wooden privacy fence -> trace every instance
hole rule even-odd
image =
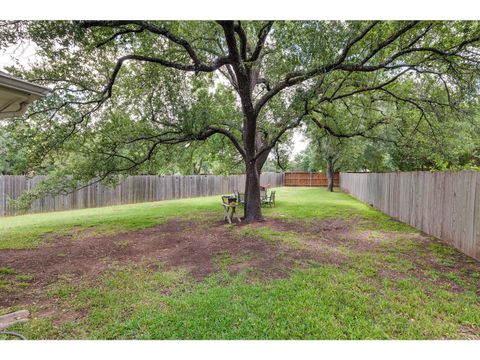
[[[87,208],[155,201],[216,195],[230,193],[235,190],[244,191],[245,175],[218,176],[214,175],[167,176],[141,175],[127,177],[114,187],[110,187],[100,184],[95,184],[66,195],[50,196],[34,201],[28,213],[36,213]],[[30,178],[23,176],[0,176],[0,216],[16,215],[18,212],[13,205],[9,204],[9,200],[18,198],[23,192],[36,187],[46,176],[37,176]],[[283,186],[283,173],[262,173],[261,178],[261,184],[268,184],[272,187]]]
[[[314,172],[285,172],[285,181],[284,185],[287,186],[327,186],[327,178],[326,174],[322,173]],[[335,172],[334,177],[334,186],[339,186],[339,174]]]
[[[462,172],[413,172],[391,173],[340,173],[340,184],[341,188],[363,201],[398,220],[445,241],[471,257],[480,260],[480,172],[466,171]]]

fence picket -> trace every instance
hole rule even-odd
[[[101,184],[94,184],[67,195],[49,196],[34,201],[28,213],[36,213],[106,206],[193,197],[224,194],[239,190],[244,191],[245,175],[239,175],[223,176],[205,175],[179,176],[171,175],[165,176],[139,175],[122,178],[118,185],[112,188]],[[30,178],[23,176],[17,176],[5,175],[0,177],[0,216],[16,215],[20,212],[9,203],[9,199],[16,199],[25,191],[36,187],[46,176],[37,176]],[[261,184],[269,184],[273,187],[283,186],[283,173],[262,173],[261,178]]]
[[[406,223],[431,235],[435,236],[452,245],[469,256],[480,260],[480,172],[468,171],[461,172],[442,172],[434,173],[426,172],[382,173],[340,173],[340,187],[358,199],[371,205],[396,219]]]

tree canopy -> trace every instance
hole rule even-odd
[[[167,158],[172,145],[183,152],[197,142],[227,140],[235,155],[228,150],[225,158],[242,161],[246,174],[246,220],[260,220],[259,175],[270,153],[281,154],[279,143],[288,140],[289,131],[310,121],[336,138],[360,136],[374,140],[378,126],[393,133],[388,137],[392,143],[413,129],[415,134],[424,129],[425,139],[440,129],[450,133],[455,118],[470,116],[469,109],[478,91],[480,23],[465,21],[136,21],[27,21],[23,22],[3,22],[0,27],[0,47],[30,40],[37,50],[36,61],[28,67],[17,66],[9,70],[29,80],[52,87],[53,93],[43,101],[33,106],[25,119],[15,120],[28,145],[27,162],[32,169],[50,162],[73,162],[81,169],[82,179],[107,179],[114,174],[134,172]],[[336,113],[352,112],[338,128],[331,121],[339,121]],[[358,105],[362,112],[351,109]]]

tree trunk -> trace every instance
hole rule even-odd
[[[245,213],[244,217],[247,222],[258,221],[264,220],[261,213],[260,189],[260,185],[261,172],[271,150],[269,150],[264,152],[258,157],[253,165],[246,164],[246,176],[245,191],[247,204],[249,204],[248,198],[250,197],[253,199],[252,203],[252,207],[248,206],[245,207]],[[255,144],[254,142],[255,149],[254,153],[256,153],[263,147],[267,145],[266,141],[257,130],[255,132]]]
[[[328,191],[333,192],[334,182],[334,163],[333,159],[327,159],[327,187]]]
[[[258,149],[258,136],[256,126],[256,116],[248,116],[250,117],[245,117],[244,130],[245,162],[246,177],[245,186],[245,199],[246,203],[244,217],[246,222],[262,221],[263,220],[261,208],[260,189],[260,174],[259,172],[264,163],[263,159],[255,159]]]
[[[259,174],[256,167],[255,163],[251,164],[246,164],[246,173],[245,194],[245,198],[246,202],[245,211],[244,217],[246,222],[262,221],[263,219],[261,210]]]
[[[271,150],[263,152],[257,159],[256,162],[257,171],[260,177],[262,169],[266,161],[267,160]],[[266,140],[267,139],[263,138],[261,133],[257,131],[256,133],[256,137],[255,142],[257,151],[267,145]]]
[[[252,65],[244,63],[238,51],[233,23],[225,23],[223,25],[231,57],[237,61],[232,67],[235,74],[237,89],[241,102],[243,117],[243,157],[245,164],[246,175],[245,190],[245,222],[263,221],[261,209],[259,171],[263,165],[262,159],[256,159],[259,148],[257,144],[258,137],[257,130],[257,121],[258,113],[254,107],[252,94],[256,84],[258,75],[252,67]]]

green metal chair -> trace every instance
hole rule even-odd
[[[270,196],[268,196],[264,198],[262,198],[262,205],[267,205],[271,207],[275,207],[275,191],[271,191]]]
[[[260,198],[262,202],[267,200],[268,198],[268,193],[266,189],[261,189],[260,192]]]

